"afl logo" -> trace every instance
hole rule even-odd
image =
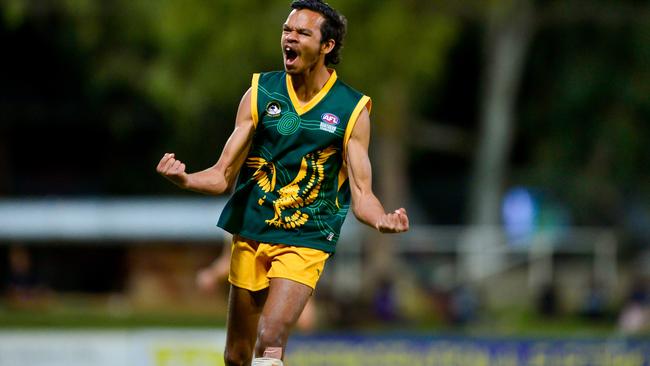
[[[267,104],[266,108],[266,112],[269,116],[274,117],[280,115],[281,111],[281,107],[279,102],[275,101],[272,101]]]
[[[321,117],[322,121],[327,123],[331,125],[338,125],[339,123],[339,118],[335,115],[331,113],[323,113]]]

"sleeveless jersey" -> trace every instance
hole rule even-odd
[[[334,70],[330,70],[330,78],[322,89],[308,104],[300,105],[289,76],[283,71],[253,74],[251,93],[251,111],[255,127],[252,145],[240,172],[235,191],[225,207],[218,222],[218,226],[232,233],[260,242],[308,247],[333,253],[345,218],[350,205],[350,191],[344,157],[346,145],[359,115],[366,104],[370,110],[370,98],[356,91],[339,80]]]

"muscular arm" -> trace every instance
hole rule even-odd
[[[370,122],[368,113],[365,108],[359,116],[347,145],[347,154],[346,159],[352,196],[352,208],[355,215],[360,221],[384,233],[394,233],[407,231],[409,226],[408,219],[405,209],[401,208],[390,213],[385,213],[384,208],[372,191],[372,174],[370,161],[368,155],[368,150],[370,135]]]
[[[218,195],[228,191],[234,184],[247,152],[250,147],[255,127],[250,107],[251,99],[251,88],[243,96],[238,109],[234,131],[228,139],[216,164],[205,170],[189,174],[185,172],[185,164],[175,158],[174,153],[168,153],[163,156],[157,167],[158,173],[178,186],[182,188],[206,194]]]

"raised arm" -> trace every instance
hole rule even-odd
[[[235,180],[250,147],[255,127],[250,107],[251,99],[251,89],[249,88],[240,101],[234,130],[226,143],[216,164],[206,170],[189,174],[185,172],[185,164],[176,158],[174,153],[165,153],[157,167],[157,172],[181,188],[212,195],[218,195],[228,191],[235,184]]]
[[[372,191],[372,174],[370,161],[368,155],[368,149],[370,137],[370,123],[368,111],[364,109],[359,116],[347,145],[347,154],[346,159],[352,196],[352,208],[355,215],[360,221],[384,233],[397,233],[407,231],[409,227],[408,217],[404,208],[400,208],[390,213],[386,213],[382,205]]]

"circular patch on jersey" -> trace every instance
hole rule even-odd
[[[279,102],[277,101],[272,101],[267,104],[267,105],[265,109],[268,115],[272,117],[275,117],[281,114],[281,106]]]
[[[277,125],[277,129],[280,134],[285,135],[290,135],[294,133],[298,130],[301,120],[297,114],[293,112],[286,112],[281,118]]]

